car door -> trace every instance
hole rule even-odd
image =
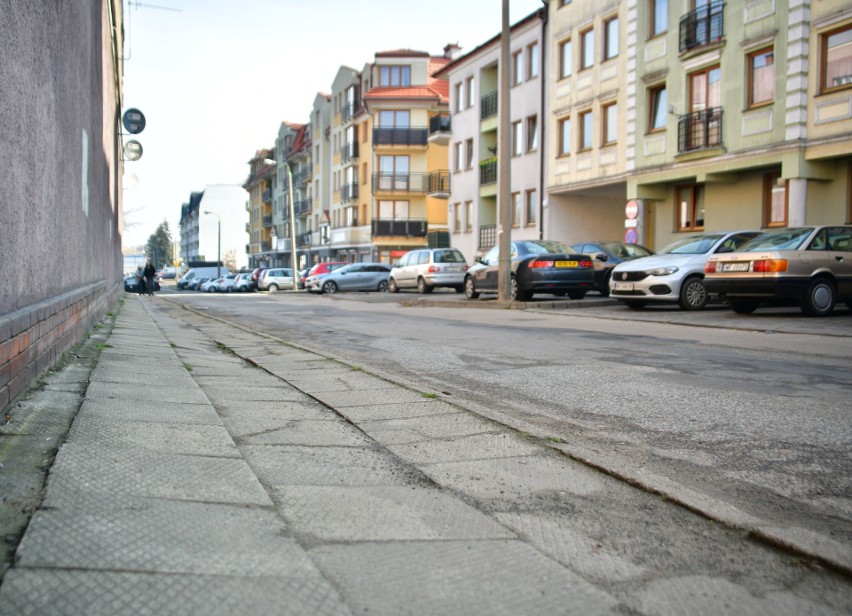
[[[340,290],[357,290],[361,288],[364,283],[366,271],[364,265],[352,265],[345,270],[345,272],[335,275],[336,281]]]
[[[397,287],[402,288],[406,286],[406,280],[408,267],[415,252],[408,252],[399,259],[394,272],[394,277]]]
[[[418,267],[424,251],[419,250],[410,252],[407,263],[403,269],[403,284],[398,286],[411,287],[415,287],[417,279]]]
[[[473,273],[476,289],[489,290],[493,290],[497,288],[497,271],[499,250],[499,246],[493,246],[480,261],[483,267],[474,269]]]
[[[827,229],[828,257],[826,267],[834,273],[838,284],[838,297],[843,298],[852,298],[852,227],[830,227]]]

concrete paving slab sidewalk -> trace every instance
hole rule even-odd
[[[732,597],[750,613],[839,614],[851,611],[847,581],[831,572],[792,566],[787,555],[750,541],[737,531],[707,525],[704,519],[569,458],[537,440],[443,400],[265,336],[235,328],[156,298],[126,297],[66,438],[61,425],[32,420],[64,439],[51,469],[43,502],[33,516],[0,587],[0,616],[15,614],[434,614],[680,614],[688,604],[692,614],[724,612]]]

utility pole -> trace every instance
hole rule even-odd
[[[499,207],[498,216],[498,299],[506,301],[511,299],[511,183],[510,164],[512,142],[510,108],[510,49],[509,0],[502,0],[502,29],[498,108],[499,118],[498,172],[499,177],[498,198]]]

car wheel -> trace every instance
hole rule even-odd
[[[758,306],[758,302],[745,300],[729,300],[729,305],[732,310],[736,313],[741,314],[748,314],[752,313],[756,310]]]
[[[333,294],[337,292],[338,288],[336,284],[332,281],[327,281],[322,288],[323,292],[329,294]]]
[[[419,278],[417,282],[417,289],[419,294],[428,294],[433,291],[433,287],[427,284],[424,278]]]
[[[393,278],[388,279],[388,292],[393,293],[398,293],[400,289],[399,288],[397,284]]]
[[[519,285],[515,276],[511,276],[510,291],[511,299],[515,301],[529,301],[533,297],[533,293],[530,291],[521,289]]]
[[[268,286],[267,290],[271,292],[274,292],[278,290],[278,286],[275,284],[273,283]]]
[[[380,281],[378,285],[377,290],[380,292],[387,292],[389,287],[389,286],[387,281]]]
[[[635,309],[640,309],[644,308],[647,304],[647,302],[639,300],[621,300],[628,308]]]
[[[701,310],[706,306],[707,300],[707,293],[706,288],[702,279],[697,277],[691,277],[686,280],[682,284],[679,296],[679,305],[684,310],[694,311]]]
[[[810,316],[828,316],[833,310],[836,299],[836,292],[833,284],[828,278],[817,278],[811,282],[801,303],[801,308],[804,313]]]
[[[480,294],[476,290],[474,281],[472,277],[466,277],[464,283],[464,290],[466,298],[470,300],[477,299]]]
[[[582,300],[585,296],[586,295],[585,291],[573,291],[575,292],[570,292],[568,293],[568,297],[573,300]]]

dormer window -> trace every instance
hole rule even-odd
[[[380,86],[410,86],[411,80],[411,67],[408,65],[384,65],[379,67]]]

